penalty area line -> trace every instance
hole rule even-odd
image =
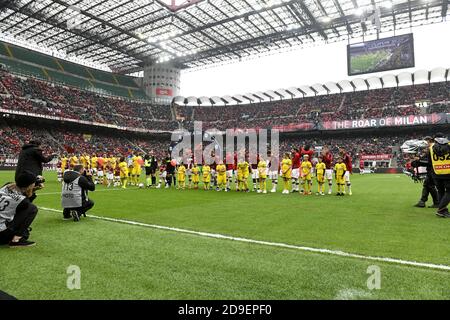
[[[225,235],[214,233],[205,232],[173,227],[150,224],[128,220],[105,217],[97,216],[88,214],[87,217],[100,220],[137,226],[162,230],[182,233],[217,239],[222,239],[241,242],[273,247],[292,249],[301,251],[325,254],[344,257],[353,258],[364,260],[375,261],[400,265],[440,270],[450,271],[450,266],[446,265],[421,262],[412,261],[386,257],[368,256],[360,254],[350,253],[338,250],[308,247],[276,242],[272,242]],[[54,208],[38,207],[45,211],[62,213],[62,210],[52,209]]]

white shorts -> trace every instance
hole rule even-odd
[[[192,174],[192,173],[191,169],[187,169],[186,172],[186,174],[189,178]]]
[[[278,171],[269,171],[269,174],[268,172],[269,179],[273,180],[277,180],[278,178]]]
[[[300,175],[300,169],[298,168],[294,168],[296,169],[292,169],[291,177],[295,179],[298,179]]]
[[[95,174],[93,175],[97,174],[97,168],[92,168],[91,171],[92,169],[92,174]]]
[[[101,170],[100,169],[97,173],[98,177],[103,177],[104,176],[104,172]]]
[[[114,174],[112,173],[107,173],[106,176],[107,180],[113,180],[114,178]]]
[[[252,173],[252,179],[259,179],[259,173],[258,169],[253,169],[253,168],[251,169]]]
[[[61,168],[57,168],[57,172],[58,174],[62,173],[62,169]]]
[[[216,170],[215,169],[211,169],[210,173],[211,175],[211,177],[215,177],[216,175]]]
[[[330,180],[334,179],[333,178],[333,169],[326,169],[325,172],[325,179]]]
[[[165,179],[167,175],[167,172],[166,171],[162,171],[164,172],[160,173],[160,178],[164,178]]]
[[[229,178],[234,176],[233,175],[234,171],[232,170],[227,170],[226,172],[226,176]]]
[[[346,171],[344,175],[345,182],[350,182],[350,172],[348,171]]]

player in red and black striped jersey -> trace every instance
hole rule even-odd
[[[234,170],[236,170],[237,156],[236,152],[234,155],[230,153],[228,153],[227,152],[225,161],[226,167],[226,179],[227,177],[226,186],[226,190],[229,191],[230,191],[230,187],[233,179]]]
[[[328,181],[328,194],[332,194],[333,173],[333,156],[328,147],[324,146],[322,150],[322,159],[326,167],[325,173],[325,177]]]
[[[295,148],[292,148],[292,178],[291,176],[292,184],[292,191],[290,192],[299,192],[299,181],[300,173],[301,157],[300,150]]]
[[[350,195],[352,195],[350,177],[351,172],[352,174],[352,160],[350,156],[346,151],[345,149],[341,147],[339,150],[340,156],[341,156],[346,167],[346,169],[344,177],[345,181],[345,185],[347,187],[349,196]],[[344,188],[344,195],[346,192],[345,187]]]
[[[258,188],[258,183],[257,183],[259,179],[258,164],[260,160],[260,157],[258,153],[256,156],[256,163],[250,163],[251,171],[253,186],[253,191],[256,192],[257,192]],[[254,160],[254,155],[255,154],[251,155],[250,159]]]

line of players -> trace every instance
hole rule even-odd
[[[91,169],[96,183],[101,183],[109,187],[113,186],[125,188],[129,185],[144,187],[140,177],[144,167],[146,179],[145,187],[167,188],[174,186],[178,189],[192,188],[198,189],[201,181],[205,190],[230,191],[234,181],[236,191],[251,192],[248,183],[250,175],[253,183],[252,191],[260,193],[267,193],[267,179],[272,182],[271,192],[276,192],[279,178],[283,181],[283,194],[298,192],[307,195],[312,194],[312,179],[317,178],[317,195],[325,195],[325,184],[328,184],[328,194],[332,194],[333,182],[333,176],[337,185],[337,195],[352,194],[351,188],[350,175],[352,171],[352,159],[344,149],[340,148],[336,163],[333,166],[333,155],[327,147],[323,147],[318,157],[314,158],[315,152],[307,145],[300,148],[292,148],[291,153],[285,153],[281,161],[269,153],[268,159],[264,159],[258,155],[255,163],[248,163],[248,155],[244,156],[245,160],[238,161],[238,156],[227,154],[223,160],[218,159],[211,164],[197,164],[192,157],[185,162],[177,164],[175,160],[167,157],[159,163],[152,153],[144,156],[140,153],[123,157],[105,156],[101,157],[84,155],[78,157],[74,155],[68,157],[62,156],[58,165],[59,180],[65,170],[81,163],[86,169]]]

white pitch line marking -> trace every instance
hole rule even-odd
[[[97,192],[114,191],[120,191],[133,190],[137,190],[140,188],[130,188],[124,189],[121,188],[117,189],[107,189],[95,190],[96,194]],[[55,194],[61,195],[61,191],[57,192],[53,192],[41,193],[37,193],[37,196],[46,195],[57,195]]]
[[[134,221],[91,215],[87,215],[87,217],[100,220],[144,227],[156,229],[176,232],[189,234],[218,239],[223,239],[242,242],[274,247],[293,249],[302,251],[326,254],[345,257],[355,258],[365,260],[377,261],[409,266],[450,271],[450,266],[446,265],[421,262],[412,261],[386,257],[367,256],[360,254],[349,253],[344,251],[318,248],[309,247],[286,244],[285,243],[273,242],[236,237],[213,233],[197,231],[187,229],[149,224]],[[41,210],[62,213],[62,210],[53,209],[53,208],[40,207]]]

